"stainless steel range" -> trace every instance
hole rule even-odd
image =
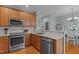
[[[22,33],[10,33],[9,40],[10,51],[14,51],[20,49],[25,48],[25,41],[24,34]]]

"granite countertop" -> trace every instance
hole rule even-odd
[[[1,38],[3,36],[10,36],[7,34],[2,34],[1,36],[0,34]]]
[[[28,32],[23,34],[33,34],[45,37],[53,39],[59,39],[64,37],[64,34],[58,33],[46,33],[40,34],[33,32]],[[9,34],[2,34],[4,35],[0,35],[1,36],[9,36]]]
[[[40,34],[40,36],[49,37],[47,38],[55,39],[59,39],[63,37],[65,35],[63,35],[56,33],[50,33],[48,34]]]
[[[45,37],[53,39],[59,39],[64,37],[64,34],[58,33],[44,33],[44,34],[32,33],[29,32],[25,34],[33,34]]]

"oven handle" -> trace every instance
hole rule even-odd
[[[8,38],[15,38],[20,37],[24,37],[24,35],[22,36],[12,36]]]

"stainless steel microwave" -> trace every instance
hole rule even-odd
[[[23,26],[24,22],[23,20],[19,19],[11,18],[9,24],[11,26]]]

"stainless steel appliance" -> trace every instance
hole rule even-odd
[[[14,51],[20,49],[25,48],[25,41],[24,34],[22,33],[10,33],[9,40],[9,45],[10,51]]]
[[[24,22],[23,20],[14,18],[10,18],[10,20],[9,25],[12,26],[23,26]]]
[[[41,53],[44,54],[52,54],[53,52],[53,40],[46,37],[41,37]]]

